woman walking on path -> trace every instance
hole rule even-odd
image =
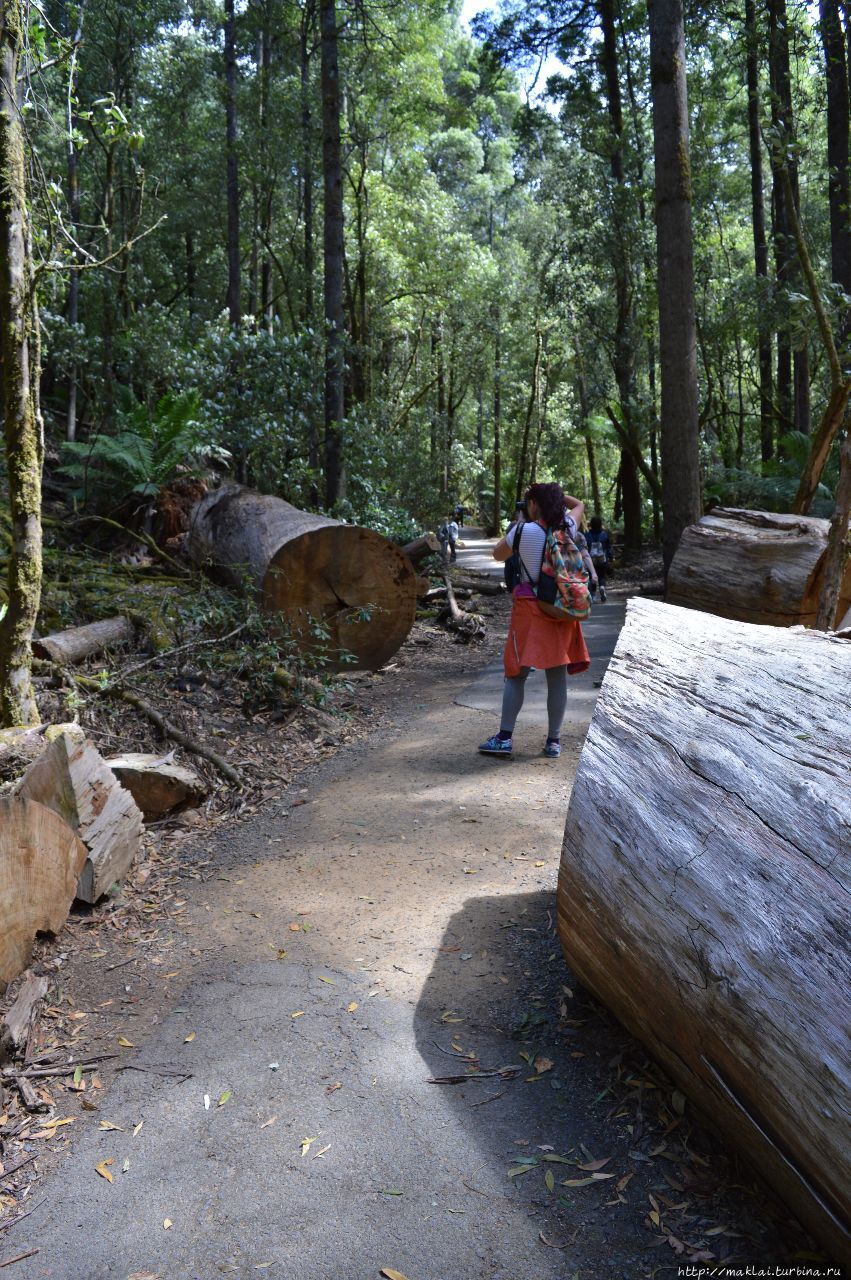
[[[560,756],[560,737],[567,699],[567,676],[588,670],[590,661],[580,624],[576,619],[558,620],[540,611],[534,590],[540,575],[548,529],[565,529],[565,507],[580,524],[584,509],[580,500],[565,495],[557,483],[531,485],[525,496],[529,522],[516,524],[493,549],[494,559],[503,562],[511,557],[519,531],[519,554],[523,580],[514,590],[511,620],[504,653],[505,680],[500,731],[479,746],[480,753],[504,756],[511,756],[513,730],[524,699],[526,680],[532,668],[544,669],[547,681],[548,735],[543,753],[551,759]]]

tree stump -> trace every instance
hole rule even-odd
[[[129,791],[122,786],[90,742],[63,733],[48,745],[41,756],[29,767],[15,789],[16,795],[26,799],[35,800],[58,813],[83,841],[87,855],[79,880],[76,897],[93,904],[116,883],[122,881],[139,849],[143,826],[142,815]]]
[[[64,820],[52,810],[32,800],[15,797],[0,798],[0,983],[8,984],[28,966],[36,932],[58,933],[65,921],[74,898],[78,878],[86,858],[86,847]]]
[[[718,508],[684,531],[669,571],[666,598],[668,602],[742,621],[780,626],[815,624],[824,568],[830,522],[812,517],[722,508]],[[851,606],[851,560],[847,566],[834,625]]]
[[[558,924],[566,958],[578,977],[639,1037],[690,1097],[727,1133],[829,1251],[848,1259],[851,1173],[846,1110],[851,1082],[851,950],[851,751],[847,707],[851,676],[851,643],[816,631],[788,631],[736,623],[646,600],[631,602],[581,756],[568,813],[558,887]]]
[[[416,577],[413,567],[399,547],[376,532],[298,510],[281,499],[230,484],[205,496],[193,511],[187,545],[193,562],[214,567],[219,575],[235,586],[255,588],[265,610],[278,613],[304,651],[328,650],[330,669],[376,669],[389,659],[406,639],[414,620],[416,608]],[[311,619],[328,631],[328,640],[315,636]],[[345,662],[345,653],[354,654],[354,664]]]

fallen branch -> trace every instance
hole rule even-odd
[[[134,706],[144,715],[167,737],[182,746],[191,753],[206,759],[215,766],[220,773],[235,785],[241,787],[244,779],[234,768],[217,753],[210,748],[196,742],[171,722],[141,696],[132,691],[115,685],[111,691],[127,703]]]
[[[480,638],[484,635],[484,624],[482,618],[477,613],[467,613],[460,608],[455,597],[453,586],[448,572],[444,572],[443,577],[447,594],[447,606],[449,613],[448,627],[463,637],[467,641]]]
[[[28,1067],[18,1070],[10,1069],[0,1070],[0,1080],[14,1081],[20,1077],[32,1079],[71,1075],[78,1066],[84,1071],[96,1066],[100,1062],[120,1057],[115,1053],[106,1053],[94,1055],[83,1061],[72,1061],[66,1064],[46,1067]]]
[[[6,1260],[0,1263],[0,1269],[10,1266],[15,1263],[36,1255],[40,1252],[40,1249],[37,1247]],[[19,1217],[16,1221],[20,1221]]]
[[[164,661],[176,655],[189,650],[222,643],[234,637],[243,631],[248,625],[247,620],[223,636],[202,640],[195,640],[165,651],[156,654],[142,661],[120,671],[120,677],[123,678],[156,662]]]

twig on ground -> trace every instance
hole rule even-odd
[[[0,1263],[0,1269],[10,1266],[13,1264],[40,1253],[40,1249],[37,1247],[6,1260]]]
[[[239,634],[250,624],[246,621],[225,635],[202,640],[195,640],[165,651],[156,654],[136,664],[121,670],[119,675],[122,680],[127,676],[157,661],[163,661],[187,650],[223,643]]]

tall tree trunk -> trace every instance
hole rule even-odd
[[[271,241],[274,184],[270,169],[269,142],[270,127],[269,116],[272,58],[272,46],[270,4],[268,0],[263,7],[263,22],[260,40],[261,45],[259,64],[260,86],[260,107],[259,114],[261,150],[260,227],[261,256],[260,279],[260,307],[263,323],[268,333],[272,334],[274,323],[274,309],[272,297],[272,260],[269,246]]]
[[[237,143],[237,63],[235,37],[234,0],[225,0],[224,49],[226,128],[226,192],[227,214],[227,253],[228,269],[227,302],[229,321],[232,327],[238,327],[241,321],[241,281],[239,195]]]
[[[84,4],[82,0],[76,11],[76,31],[72,32],[67,4],[63,3],[65,33],[74,41],[68,73],[68,84],[66,101],[67,159],[67,175],[69,218],[73,239],[78,240],[81,209],[77,147],[74,133],[78,122],[74,104],[76,99],[78,47],[82,36]],[[79,369],[75,360],[72,365],[69,379],[66,427],[66,439],[70,442],[76,441],[77,427],[77,406]],[[79,320],[79,296],[80,274],[78,267],[74,265],[70,271],[67,310],[68,323],[72,331],[72,341],[76,341],[73,332]],[[75,264],[78,256],[76,248],[72,250]]]
[[[795,134],[794,129],[786,0],[768,0],[769,26],[769,64],[771,76],[772,124],[779,137],[784,139],[784,150],[789,156],[789,173],[794,211],[798,215],[800,206],[797,163],[792,155]],[[778,335],[778,399],[782,417],[787,418],[786,426],[809,434],[810,423],[808,351],[806,347],[792,352],[788,328]],[[775,165],[775,250],[778,280],[790,289],[800,288],[800,277],[795,258],[788,193]]]
[[[633,454],[640,449],[635,422],[635,369],[636,363],[633,276],[625,214],[626,180],[623,147],[624,121],[619,75],[615,13],[615,0],[597,0],[597,9],[603,36],[602,65],[610,124],[612,133],[610,167],[616,186],[613,266],[615,279],[616,309],[614,372],[619,394],[622,423],[630,439],[630,449],[625,449],[621,458],[621,469],[624,512],[624,546],[627,553],[640,550],[642,543],[642,528],[639,471]]]
[[[851,554],[851,428],[850,426],[840,450],[840,474],[836,497],[836,507],[829,532],[821,598],[819,602],[816,624],[817,629],[826,630],[838,625],[843,620],[837,618],[837,614],[841,585],[844,579],[845,567]]]
[[[688,113],[682,0],[649,0],[650,58],[656,168],[656,211],[660,352],[663,539],[663,557],[667,572],[684,528],[699,519],[701,512],[697,391],[697,369]]]
[[[320,0],[321,75],[324,212],[323,216],[325,347],[325,461],[326,503],[329,509],[345,496],[345,478],[343,456],[344,385],[345,353],[343,188],[341,134],[341,98],[338,59],[338,32],[335,0]]]
[[[497,303],[494,309],[494,361],[493,384],[493,478],[494,496],[493,519],[494,531],[499,535],[502,525],[502,508],[501,495],[502,473],[501,433],[502,421],[502,367],[501,316],[499,307]]]
[[[304,327],[312,330],[314,323],[315,300],[314,293],[315,257],[314,238],[314,193],[312,101],[310,87],[310,64],[315,16],[314,0],[304,0],[300,21],[299,58],[301,109],[301,197],[303,224],[303,297],[302,320]],[[316,419],[312,406],[307,411],[307,443],[309,467],[313,477],[318,476],[320,465],[318,432]],[[314,480],[312,499],[315,505],[318,499]]]
[[[602,515],[602,503],[597,462],[593,439],[589,431],[590,408],[588,398],[587,387],[581,361],[579,346],[574,342],[577,369],[576,376],[576,388],[580,411],[581,429],[585,442],[589,468],[589,474],[592,497],[593,509],[592,514]]]
[[[39,329],[32,258],[25,148],[18,83],[24,47],[23,8],[16,0],[2,0],[0,7],[0,354],[2,361],[5,451],[12,534],[8,563],[8,607],[0,623],[0,724],[7,726],[38,723],[38,713],[31,682],[31,641],[39,606],[42,580],[41,483],[43,456],[43,433],[38,396],[40,369]]]
[[[516,501],[522,498],[525,487],[526,474],[529,458],[529,446],[531,430],[535,409],[539,401],[540,391],[540,372],[542,345],[542,336],[540,327],[536,325],[535,342],[535,349],[529,395],[520,444],[516,472]]]
[[[827,89],[827,143],[828,187],[831,239],[831,272],[833,281],[841,286],[846,294],[851,295],[851,179],[849,175],[849,74],[837,0],[820,0],[821,32],[825,56]],[[841,347],[851,330],[851,309],[847,309],[837,335]]]
[[[759,77],[759,39],[756,9],[756,0],[745,0],[745,29],[747,57],[748,115],[751,185],[752,228],[757,289],[757,306],[761,457],[764,465],[774,457],[774,414],[772,400],[772,353],[770,329],[765,320],[768,298],[768,249],[765,218],[763,164],[761,137],[761,111]]]

